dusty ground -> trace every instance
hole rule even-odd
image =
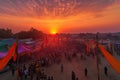
[[[50,76],[54,76],[54,80],[71,80],[71,71],[73,70],[76,74],[76,75],[79,79],[80,80],[98,80],[97,77],[97,70],[96,65],[96,61],[95,57],[94,59],[91,57],[85,57],[88,59],[84,60],[80,60],[79,54],[77,58],[73,58],[71,62],[70,62],[63,57],[61,64],[57,64],[55,64],[49,67],[45,68],[44,67],[45,73],[46,74]],[[120,80],[120,75],[118,74],[114,71],[103,57],[99,55],[101,62],[101,64],[99,64],[100,68],[100,80]],[[14,76],[12,76],[10,71],[7,72],[2,74],[0,74],[0,80],[16,80],[16,76],[12,77]],[[104,71],[104,66],[107,66],[108,68],[108,77],[105,76]],[[84,68],[87,67],[88,69],[88,77],[85,77],[84,74]],[[64,70],[63,74],[61,71],[60,73],[61,65],[62,63],[64,66]],[[120,59],[120,57],[119,58],[118,56],[116,57]]]

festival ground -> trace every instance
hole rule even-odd
[[[72,59],[73,60],[69,61],[66,59],[65,58],[63,55],[62,60],[60,64],[54,64],[48,67],[43,67],[40,69],[44,69],[45,74],[48,76],[53,76],[54,78],[54,80],[71,80],[71,74],[72,70],[75,72],[77,78],[78,76],[78,80],[98,80],[97,77],[98,79],[96,64],[96,59],[92,57],[85,56],[86,58],[86,60],[82,60],[81,61],[80,56],[78,53],[77,57],[72,58]],[[100,80],[118,80],[120,79],[120,75],[115,72],[110,66],[104,58],[100,55],[99,54],[100,60],[100,65],[99,63],[100,69]],[[7,72],[6,72],[2,74],[0,74],[0,80],[17,80],[16,76],[13,77],[10,71],[9,71]],[[107,66],[108,70],[108,76],[109,77],[105,76],[104,71],[104,67]],[[89,76],[85,77],[84,72],[84,70],[85,66],[88,70],[88,75]],[[61,72],[61,64],[63,64],[63,72]],[[36,80],[35,77],[34,75],[34,80]],[[116,57],[119,58],[119,56]],[[28,80],[30,79],[25,79]],[[26,64],[27,66],[27,63]]]

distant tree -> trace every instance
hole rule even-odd
[[[33,28],[32,28],[28,31],[22,31],[15,34],[14,37],[16,37],[22,39],[30,38],[35,39],[39,39],[39,38],[43,39],[45,35],[43,32]]]
[[[26,39],[26,38],[30,38],[30,36],[28,32],[26,31],[21,31],[15,34],[14,35],[15,38]]]
[[[7,28],[8,29],[0,29],[0,38],[11,38],[13,35],[12,30]]]

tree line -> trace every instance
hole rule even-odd
[[[25,31],[21,31],[17,33],[13,34],[12,30],[7,28],[8,29],[5,29],[1,28],[0,31],[0,39],[11,38],[25,39],[30,38],[36,39],[40,38],[44,38],[44,37],[46,34],[41,31],[38,30],[34,28],[29,29],[31,30]]]

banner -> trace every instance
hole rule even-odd
[[[86,47],[87,54],[92,51],[94,54],[95,52],[96,44],[94,40],[92,38],[90,41],[86,41],[83,43],[87,46]]]
[[[103,46],[99,44],[98,46],[104,56],[108,62],[117,73],[120,74],[120,62],[107,51]]]
[[[15,50],[17,45],[16,41],[9,50],[7,55],[1,60],[0,61],[0,70],[4,69],[4,68],[12,57],[14,54],[14,60],[16,60],[16,55]]]
[[[86,45],[86,49],[87,55],[90,51],[90,47],[88,41],[84,41],[84,44]]]

